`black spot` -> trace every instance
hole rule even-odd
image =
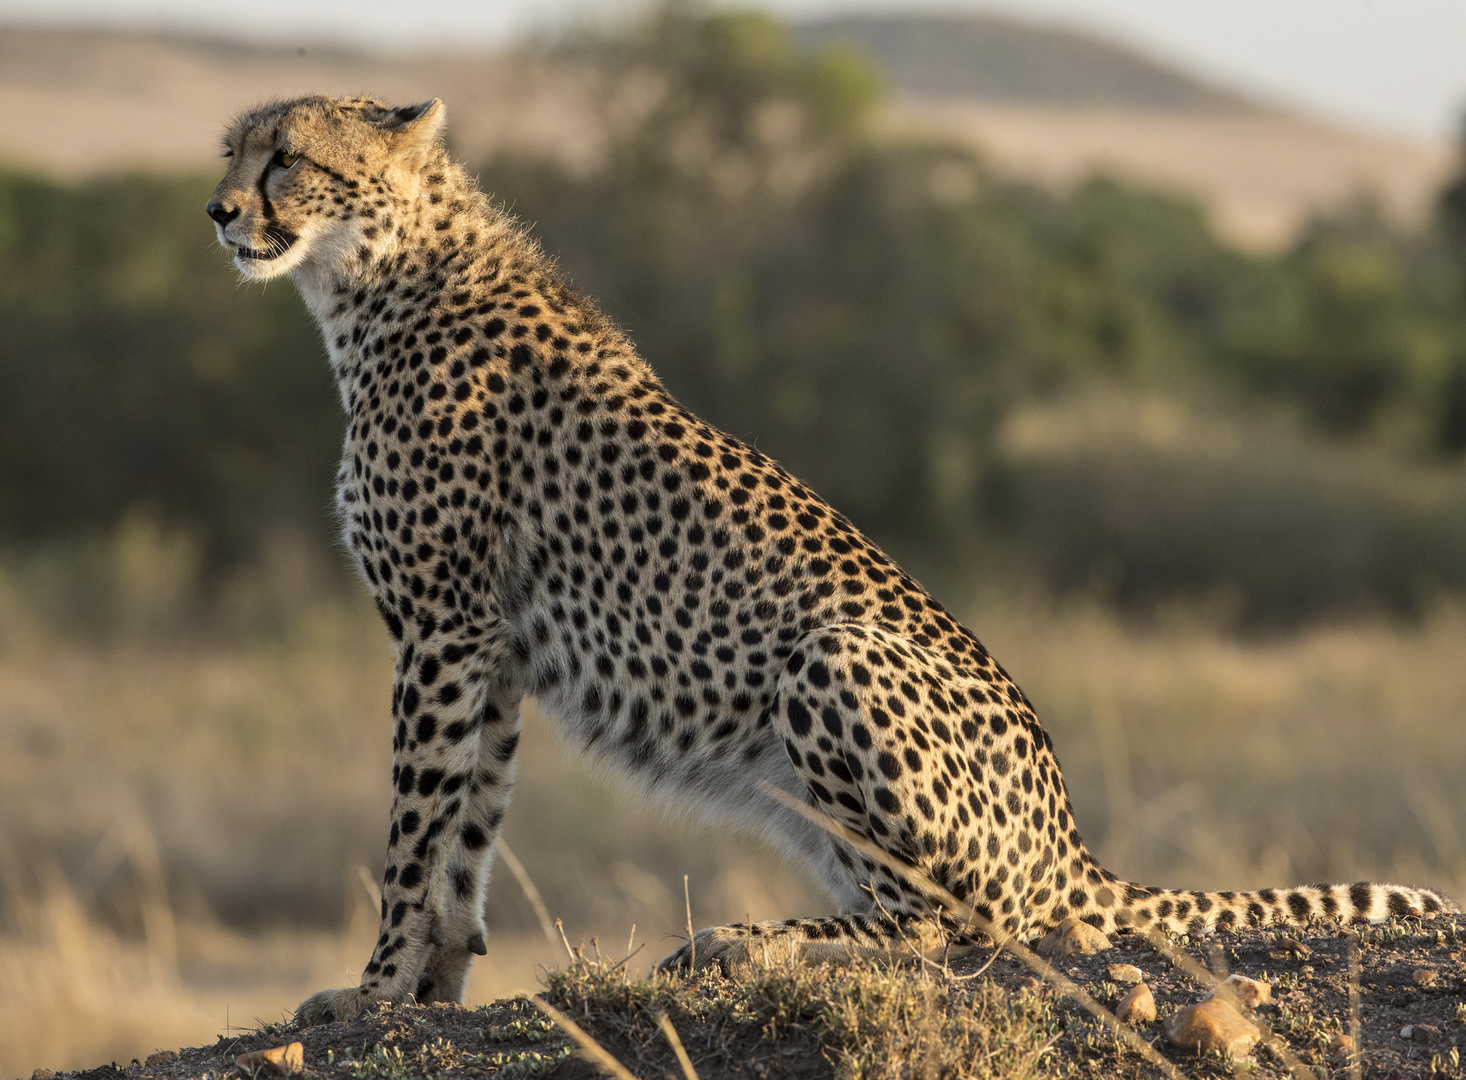
[[[378,598],[377,603],[378,609],[393,639],[398,641],[402,640],[404,629],[401,619]]]
[[[808,710],[803,704],[791,697],[788,701],[786,711],[792,730],[796,735],[803,736],[808,734],[812,727],[812,716]]]

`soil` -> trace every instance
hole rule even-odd
[[[1466,919],[1457,916],[1426,920],[1408,919],[1358,931],[1326,927],[1230,931],[1171,941],[1172,949],[1215,971],[1218,967],[1271,984],[1272,999],[1252,1012],[1258,1026],[1271,1029],[1295,1057],[1292,1066],[1264,1044],[1243,1063],[1168,1047],[1163,1022],[1175,1009],[1200,999],[1204,988],[1179,964],[1139,935],[1116,935],[1103,953],[1058,958],[1053,965],[1102,1004],[1113,1008],[1130,987],[1109,972],[1112,964],[1138,967],[1153,993],[1160,1019],[1136,1030],[1187,1077],[1228,1077],[1243,1069],[1252,1077],[1349,1076],[1354,1063],[1341,1037],[1351,1033],[1351,981],[1358,991],[1358,1074],[1378,1078],[1429,1076],[1466,1079]],[[306,1076],[323,1080],[402,1080],[417,1076],[588,1079],[600,1070],[571,1052],[571,1043],[529,1000],[518,998],[474,1008],[444,1005],[382,1007],[356,1020],[301,1030],[283,1023],[149,1060],[56,1075],[56,1080],[186,1080],[247,1074],[235,1061],[240,1055],[298,1041],[303,1044]],[[1029,996],[1046,1001],[1052,1042],[1037,1064],[1036,1075],[1092,1077],[1152,1077],[1161,1073],[1013,955],[981,949],[936,973],[950,1014],[990,981],[1017,1002]],[[700,1080],[816,1080],[834,1076],[834,1059],[816,1025],[697,1019],[693,1009],[675,1023]],[[562,981],[548,994],[641,1080],[677,1076],[681,1073],[653,1018],[590,1008],[591,997],[564,999]],[[685,1001],[714,989],[723,996],[739,991],[719,976],[702,974],[678,987]],[[1351,980],[1351,951],[1358,955],[1357,982]],[[892,976],[915,979],[915,972],[897,969]]]
[[[1340,928],[1220,931],[1180,946],[1178,950],[1210,969],[1219,950],[1226,971],[1271,983],[1273,999],[1254,1010],[1253,1020],[1277,1033],[1302,1063],[1327,1075],[1349,1076],[1350,1059],[1334,1038],[1351,1032],[1349,953],[1355,942],[1359,950],[1358,989],[1360,1072],[1365,1077],[1466,1076],[1459,1057],[1466,1056],[1466,920],[1459,917],[1405,921],[1360,931]],[[1109,978],[1109,966],[1128,963],[1140,969],[1154,996],[1159,1019],[1137,1029],[1188,1076],[1229,1075],[1231,1070],[1214,1058],[1208,1063],[1166,1045],[1163,1022],[1178,1008],[1196,1001],[1206,992],[1197,982],[1138,935],[1115,935],[1111,949],[1093,955],[1061,958],[1054,965],[1104,1005],[1114,1008],[1130,987]],[[1088,1024],[1061,1038],[1056,1046],[1076,1063],[1078,1076],[1155,1075],[1132,1052],[1116,1055],[1111,1037],[1108,1049],[1084,1044],[1095,1028]],[[992,963],[987,975],[1012,987],[1033,973],[1025,965],[1006,953]],[[1286,1076],[1289,1072],[1271,1051],[1262,1047],[1253,1053],[1256,1077]],[[983,960],[973,956],[951,964],[955,975],[982,967]],[[1301,951],[1286,944],[1289,939],[1306,947]],[[1459,1047],[1455,1065],[1449,1055]],[[1047,985],[1036,992],[1053,993]]]

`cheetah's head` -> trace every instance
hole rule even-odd
[[[406,205],[416,200],[424,169],[446,157],[440,139],[447,112],[439,99],[397,109],[368,98],[309,97],[267,104],[240,116],[223,137],[228,169],[206,206],[222,246],[231,253],[243,278],[263,281],[302,269],[334,279],[391,248]]]

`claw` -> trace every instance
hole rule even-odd
[[[468,949],[473,953],[480,956],[486,955],[487,951],[486,943],[482,934],[475,933],[468,938],[467,945]]]
[[[430,942],[435,946],[441,947],[445,945],[447,941],[446,934],[440,924],[434,923],[430,930],[429,937]]]

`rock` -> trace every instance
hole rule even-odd
[[[1141,982],[1129,991],[1116,1007],[1115,1016],[1122,1022],[1137,1025],[1149,1023],[1156,1019],[1157,1011],[1153,994],[1145,983]]]
[[[280,1075],[293,1075],[304,1071],[303,1046],[299,1041],[284,1045],[240,1055],[236,1059],[236,1064],[243,1073],[254,1075],[262,1073]]]
[[[1040,955],[1051,956],[1089,955],[1112,948],[1112,944],[1102,932],[1089,924],[1072,919],[1065,919],[1048,935],[1037,944],[1036,950]]]
[[[1399,1036],[1402,1039],[1408,1040],[1413,1038],[1414,1032],[1414,1027],[1407,1025],[1400,1029]]]
[[[1205,995],[1202,1000],[1217,998],[1223,998],[1229,993],[1241,1007],[1252,1009],[1271,1000],[1271,984],[1235,974],[1229,976]]]
[[[1173,1046],[1199,1053],[1213,1051],[1225,1052],[1236,1058],[1245,1057],[1260,1038],[1260,1032],[1256,1025],[1247,1020],[1233,1007],[1219,998],[1210,998],[1180,1009],[1169,1018],[1165,1025],[1166,1037]]]
[[[1004,985],[1004,989],[1014,994],[1023,994],[1040,990],[1043,985],[1039,979],[1030,975],[1020,975],[1008,980]]]
[[[1436,970],[1427,968],[1415,969],[1412,975],[1412,981],[1417,985],[1423,987],[1432,987],[1436,985],[1439,980],[1439,975]]]
[[[1428,1024],[1415,1024],[1413,1027],[1413,1041],[1424,1043],[1429,1043],[1433,1041],[1439,1033],[1437,1028]]]
[[[171,1050],[159,1050],[147,1056],[144,1063],[149,1066],[156,1066],[169,1063],[177,1059],[178,1055],[177,1051]]]
[[[1309,946],[1293,938],[1285,937],[1278,942],[1279,950],[1305,960],[1312,955],[1313,951]]]
[[[37,1068],[33,1071],[31,1080],[54,1080],[55,1074],[52,1070],[45,1068]]]
[[[1110,964],[1107,969],[1108,977],[1115,982],[1125,984],[1135,984],[1143,982],[1144,974],[1138,967],[1128,964]]]

